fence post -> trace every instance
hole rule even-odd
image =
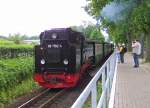
[[[114,55],[111,59],[110,64],[110,86],[111,84],[110,89],[111,91],[112,85],[113,77],[114,73],[113,70],[114,72]]]
[[[97,88],[96,81],[94,85],[93,84],[92,92],[92,96],[91,100],[92,106],[91,108],[96,108],[97,106]]]
[[[107,76],[108,82],[108,86],[106,91],[108,92],[106,92],[107,98],[107,102],[108,104],[110,93],[110,88],[109,90],[110,86],[110,61],[108,61],[107,64]]]
[[[104,91],[105,85],[105,80],[106,82],[105,78],[106,80],[105,76],[106,78],[106,73],[105,73],[107,70],[107,68],[105,67],[102,73],[102,93]],[[106,93],[105,93],[103,105],[103,108],[106,108]]]

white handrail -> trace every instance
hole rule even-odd
[[[113,97],[112,100],[110,97],[110,93],[111,95],[112,96],[113,96],[113,92],[112,94],[111,92],[111,88],[113,87],[113,91],[114,93],[114,86],[111,85],[114,84],[115,84],[114,79],[114,74],[116,77],[117,62],[116,55],[115,51],[107,60],[92,79],[83,91],[75,102],[72,106],[71,108],[82,108],[82,107],[90,94],[91,92],[91,108],[104,108],[108,107],[109,99],[111,99],[111,101],[113,101]],[[102,74],[102,93],[98,103],[97,105],[97,82],[99,79]]]

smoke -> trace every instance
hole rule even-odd
[[[132,0],[131,1],[125,2],[115,2],[117,1],[112,2],[104,7],[101,13],[102,17],[107,19],[112,22],[116,22],[121,20],[125,20],[123,19],[127,18],[127,16],[129,12],[129,10],[133,8],[135,4]]]

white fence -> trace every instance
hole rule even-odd
[[[90,95],[91,97],[91,108],[113,108],[114,98],[115,87],[116,77],[117,64],[116,53],[113,53],[104,64],[99,70],[83,91],[81,94],[72,106],[71,108],[82,108],[84,104]],[[97,83],[100,79],[101,76],[102,87],[102,91],[101,96],[98,100],[97,97]]]

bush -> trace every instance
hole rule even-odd
[[[31,57],[27,57],[29,58],[18,58],[12,59],[0,60],[0,91],[3,90],[7,90],[5,89],[11,88],[15,85],[16,85],[22,82],[22,81],[27,79],[32,76],[33,72],[33,58]]]
[[[12,88],[10,88],[4,91],[0,91],[0,108],[8,108],[5,106],[9,104],[8,103],[12,102],[14,100],[18,97],[22,95],[30,92],[34,89],[38,88],[38,84],[37,86],[36,84],[33,80],[33,79],[30,78],[17,85]]]
[[[0,40],[0,108],[5,106],[6,105],[14,99],[19,96],[23,94],[28,92],[34,88],[37,87],[32,78],[33,70],[34,70],[33,61],[33,46],[31,45],[27,45],[23,44],[19,45],[14,44],[14,42],[10,41],[8,41]],[[9,59],[10,58],[12,59]]]

